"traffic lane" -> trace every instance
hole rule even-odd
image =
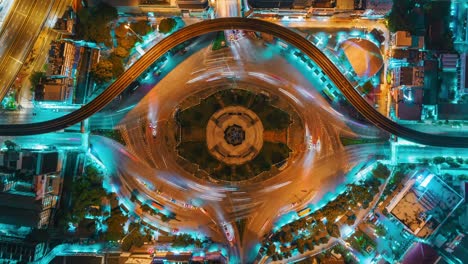
[[[139,190],[139,195],[147,198],[144,199],[157,201],[162,204],[169,211],[176,213],[178,221],[176,226],[174,220],[170,223],[166,223],[159,221],[159,225],[173,229],[180,225],[190,229],[195,230],[201,226],[210,222],[203,213],[196,209],[189,209],[171,205],[166,199],[162,199],[159,194],[152,192],[135,180],[138,177],[143,174],[154,174],[150,168],[145,168],[145,166],[138,162],[138,158],[134,157],[112,141],[103,137],[93,136],[89,139],[93,146],[93,150],[102,153],[109,153],[109,155],[101,155],[99,157],[114,176],[112,182],[117,188],[121,197],[130,198],[131,194],[134,190]],[[163,186],[158,184],[158,187]]]
[[[14,38],[9,46],[6,54],[2,63],[2,67],[0,69],[0,85],[3,87],[0,91],[0,98],[4,97],[22,65],[22,61],[26,55],[33,42],[34,36],[38,36],[39,29],[44,22],[44,18],[50,9],[51,5],[51,0],[42,0],[39,2],[35,2],[33,8],[29,11],[27,19],[18,30],[18,34]]]
[[[0,40],[2,44],[0,48],[0,54],[2,58],[2,62],[0,65],[3,65],[3,61],[7,58],[4,57],[8,51],[11,49],[13,44],[16,40],[22,33],[22,28],[24,28],[24,25],[27,20],[31,20],[30,14],[37,5],[37,0],[33,1],[26,1],[22,1],[23,6],[20,4],[20,10],[15,10],[11,15],[11,21],[9,17],[5,30],[2,33]],[[24,10],[21,8],[24,7]]]
[[[170,79],[170,74],[167,78],[167,81],[166,79],[162,81],[159,85],[161,85],[161,87],[169,87],[163,82],[166,81],[171,84],[170,87],[181,87],[186,80],[181,80],[179,76],[179,78],[176,78],[182,83],[177,83],[177,80]],[[169,99],[164,96],[164,91],[162,90],[158,90],[157,92],[159,100],[166,102],[178,102],[178,98],[171,98]],[[142,103],[145,109],[152,108],[147,105],[149,101],[150,102],[155,103],[155,101],[150,99],[148,99],[148,101]],[[172,88],[171,91],[172,92],[168,94],[174,96],[181,93],[179,93],[175,92]],[[164,109],[158,109],[158,114],[160,114],[164,113]],[[185,67],[183,72],[190,72],[189,68],[188,71]],[[130,113],[129,118],[130,119],[134,119]],[[289,175],[298,175],[294,173],[293,173],[289,173]],[[195,88],[191,87],[191,91],[195,90],[193,89]],[[151,99],[151,94],[147,96]],[[190,78],[194,77],[195,78],[198,76],[191,76]],[[161,155],[162,153],[158,151],[158,154]],[[137,107],[133,109],[137,110],[139,108]],[[173,108],[169,107],[171,112]],[[195,61],[199,61],[198,57]],[[275,63],[271,63],[271,65],[275,65]],[[202,88],[206,89],[206,85]],[[207,71],[211,70],[208,67]],[[238,71],[236,75],[239,75]],[[240,86],[244,86],[241,83]],[[184,93],[183,96],[187,96]],[[166,103],[165,106],[169,106]],[[232,71],[232,65],[230,68],[231,68]],[[247,65],[243,65],[244,67]],[[308,163],[308,167],[310,166]],[[190,57],[189,60],[191,59]],[[173,82],[176,81],[175,83]]]
[[[309,203],[316,203],[322,199],[325,194],[334,191],[334,187],[340,185],[345,184],[346,180],[343,176],[339,176],[344,174],[352,167],[348,164],[356,164],[368,158],[368,154],[374,154],[376,150],[381,150],[384,152],[381,147],[369,146],[357,146],[337,153],[333,156],[328,157],[320,161],[314,162],[314,178],[312,179],[307,177],[303,180],[294,184],[288,185],[281,189],[281,192],[272,193],[261,207],[257,211],[258,213],[252,216],[249,225],[249,232],[245,239],[247,247],[253,248],[257,241],[261,240],[262,236],[270,231],[273,224],[278,215],[277,206],[278,197],[286,197],[292,192],[297,192],[301,189],[315,189],[318,191],[313,196]],[[339,177],[329,177],[329,168],[334,169]],[[344,162],[337,166],[337,160],[343,160]],[[265,218],[269,222],[265,226]],[[316,186],[322,186],[318,190]],[[321,177],[319,175],[326,175]]]

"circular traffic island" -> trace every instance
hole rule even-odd
[[[208,122],[206,129],[206,143],[209,153],[217,159],[222,162],[229,165],[241,165],[253,159],[259,152],[263,145],[263,126],[258,116],[252,111],[242,106],[228,106],[214,113]]]
[[[179,110],[175,116],[177,127],[177,141],[176,152],[178,156],[177,163],[195,176],[217,182],[221,181],[234,182],[244,181],[259,177],[265,179],[274,175],[286,166],[292,150],[288,146],[288,138],[290,126],[293,122],[290,113],[273,104],[269,96],[264,94],[241,89],[229,89],[208,93],[201,93],[190,96],[180,104]]]

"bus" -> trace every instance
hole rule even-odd
[[[161,204],[155,201],[154,200],[151,204],[154,208],[160,211],[162,211],[164,208]]]
[[[311,208],[307,208],[303,209],[297,212],[298,216],[301,217],[302,217],[309,214],[310,212],[311,214]]]

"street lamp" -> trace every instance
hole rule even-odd
[[[135,35],[143,42],[145,41],[140,37],[140,35],[135,32],[130,26],[131,25],[127,24],[123,26],[127,29],[128,29]]]

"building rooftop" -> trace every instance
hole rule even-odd
[[[401,222],[409,230],[415,235],[419,237],[425,238],[429,236],[434,232],[453,210],[457,208],[463,198],[429,170],[425,169],[415,173],[415,177],[409,180],[401,191],[395,196],[387,207],[387,210]]]
[[[379,48],[372,42],[368,40],[364,39],[349,39],[341,43],[341,47],[344,53],[351,65],[353,69],[359,77],[363,78],[368,78],[373,76],[382,68],[383,64],[383,60],[382,55]]]
[[[468,104],[457,104],[441,103],[439,104],[438,105],[438,119],[443,120],[468,120]]]

